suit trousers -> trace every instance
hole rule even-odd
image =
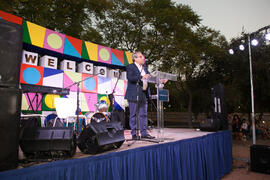
[[[139,124],[139,128],[141,135],[142,136],[146,136],[148,134],[147,131],[147,105],[148,107],[147,101],[139,101],[138,106],[138,114]],[[129,124],[131,129],[131,133],[132,135],[136,135],[137,124],[136,120],[137,102],[135,101],[128,101],[129,105],[130,115],[130,119]]]

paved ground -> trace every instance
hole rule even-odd
[[[249,141],[244,142],[237,140],[233,140],[233,150],[232,148],[233,156],[233,169],[230,174],[229,174],[222,178],[222,180],[270,180],[270,174],[257,173],[250,171],[250,165],[249,167],[250,157],[250,147],[252,144],[252,140],[247,140]],[[257,140],[256,144],[269,145],[270,145],[270,140],[264,140],[260,139],[258,140]]]

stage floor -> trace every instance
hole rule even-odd
[[[164,135],[163,137],[164,141],[156,143],[156,142],[141,141],[137,141],[133,144],[129,146],[133,141],[125,141],[121,147],[120,148],[107,151],[97,154],[96,155],[105,154],[107,153],[114,152],[118,152],[136,148],[152,145],[177,141],[187,139],[203,136],[214,132],[206,132],[194,129],[180,128],[164,128]],[[85,154],[80,151],[78,147],[77,148],[75,155],[71,158],[73,159],[78,158],[82,158],[92,156],[96,156],[89,154]],[[19,168],[23,167],[27,167],[33,165],[42,163],[42,164],[47,162],[41,162],[33,163],[28,164],[20,163],[21,166]],[[148,132],[153,136],[158,137],[158,129],[153,129]],[[125,129],[124,134],[126,140],[131,138],[130,130],[126,130]],[[23,161],[24,160],[26,159],[21,150],[20,148],[19,151],[19,160]],[[53,160],[49,160],[49,162],[51,161]]]

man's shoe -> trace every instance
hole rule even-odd
[[[155,137],[148,134],[144,136],[142,136],[142,138],[147,139],[154,139]]]
[[[139,140],[139,136],[135,135],[132,135],[132,140]]]

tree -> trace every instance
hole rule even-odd
[[[99,34],[95,29],[93,20],[96,18],[102,18],[106,9],[110,8],[111,4],[109,1],[103,0],[44,0],[40,1],[32,0],[13,0],[0,4],[0,8],[8,12],[13,14],[24,18],[24,19],[37,24],[45,27],[77,38],[95,42],[101,42],[102,38]]]
[[[205,80],[206,74],[214,70],[213,62],[217,59],[222,60],[225,53],[225,48],[228,47],[226,40],[218,32],[203,26],[199,26],[200,22],[199,16],[188,6],[174,3],[170,0],[136,0],[131,3],[122,0],[114,1],[113,8],[109,10],[104,19],[98,23],[99,32],[101,31],[107,45],[116,48],[126,49],[132,51],[139,50],[143,52],[149,60],[150,64],[158,67],[160,71],[170,72],[178,74],[179,79],[178,83],[170,83],[171,91],[171,95],[177,99],[174,103],[170,103],[171,108],[179,110],[187,109],[190,113],[190,123],[191,125],[192,103],[196,101],[193,98],[194,94],[199,94],[197,90],[198,86],[198,80]],[[180,92],[185,95],[181,97]],[[180,99],[185,101],[180,101]]]

